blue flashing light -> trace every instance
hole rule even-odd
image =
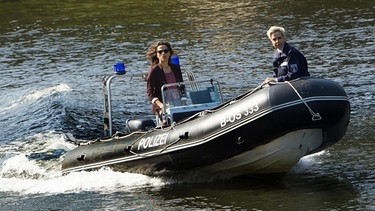
[[[171,60],[172,62],[172,64],[179,65],[180,65],[179,57],[177,56],[172,56]]]
[[[121,74],[125,74],[126,72],[125,68],[125,64],[122,62],[118,62],[114,65],[114,69],[115,73],[121,75]]]

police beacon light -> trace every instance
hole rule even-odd
[[[117,62],[114,66],[114,72],[119,75],[124,74],[126,73],[125,66],[126,65],[122,62]]]
[[[171,60],[172,62],[172,64],[179,65],[180,65],[179,57],[177,56],[172,56]]]

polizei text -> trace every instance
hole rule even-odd
[[[167,141],[168,133],[164,133],[166,134],[155,135],[157,136],[151,136],[146,138],[142,138],[139,142],[138,146],[138,150],[142,149],[146,149],[163,145],[165,145]]]

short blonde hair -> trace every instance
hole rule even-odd
[[[277,32],[280,32],[283,37],[286,38],[285,33],[285,29],[283,27],[277,26],[273,26],[267,31],[267,35],[270,40],[271,40],[272,33],[273,34]]]

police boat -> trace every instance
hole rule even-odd
[[[203,80],[196,80],[192,72],[186,71],[185,82],[163,85],[162,90],[164,106],[163,118],[167,121],[166,125],[158,125],[155,120],[155,116],[137,117],[128,118],[124,124],[123,131],[114,131],[113,125],[112,96],[111,84],[114,79],[144,77],[145,73],[117,73],[103,77],[104,110],[103,114],[104,126],[104,137],[84,143],[79,143],[76,148],[66,153],[62,165],[63,175],[71,172],[96,170],[105,167],[109,167],[115,171],[137,173],[154,176],[171,175],[193,172],[198,172],[206,174],[224,174],[234,176],[257,174],[286,173],[303,157],[323,150],[339,141],[346,133],[350,117],[350,105],[347,94],[339,84],[329,79],[310,77],[301,78],[287,82],[263,84],[235,98],[224,102],[219,82],[213,79]],[[168,98],[170,87],[179,87],[181,98],[177,100]],[[143,80],[142,86],[146,87]],[[122,98],[127,98],[123,93]]]

